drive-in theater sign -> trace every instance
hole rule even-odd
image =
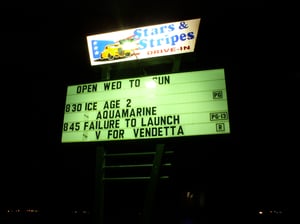
[[[65,106],[62,136],[62,142],[82,142],[105,141],[147,139],[192,136],[214,134],[225,134],[230,132],[224,69],[197,71],[159,75],[83,84],[68,87]]]
[[[87,36],[87,42],[91,66],[134,60],[178,54],[193,52],[194,50],[201,18],[196,19],[174,22],[142,27],[107,33]]]

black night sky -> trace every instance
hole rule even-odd
[[[217,219],[214,214],[222,214],[230,220],[234,219],[233,210],[237,212],[240,219],[245,220],[261,208],[287,209],[291,215],[297,208],[293,205],[298,202],[298,176],[299,164],[298,157],[299,141],[298,115],[300,74],[299,67],[299,35],[297,31],[299,17],[292,8],[277,10],[263,4],[248,6],[231,4],[205,5],[196,6],[191,3],[182,6],[168,3],[131,6],[124,2],[111,1],[105,4],[89,1],[69,6],[62,4],[60,8],[44,6],[37,10],[31,7],[7,8],[7,13],[1,14],[2,76],[2,146],[0,151],[1,159],[1,214],[8,208],[30,207],[39,208],[49,211],[57,206],[62,212],[76,208],[83,209],[91,209],[93,205],[95,177],[95,150],[97,143],[77,144],[61,144],[61,135],[66,89],[68,85],[101,81],[101,70],[90,66],[86,41],[86,35],[110,32],[130,28],[197,18],[201,18],[195,53],[182,55],[181,71],[202,70],[218,68],[225,68],[231,128],[231,134],[219,136],[202,136],[183,139],[170,139],[163,142],[167,149],[176,150],[173,159],[174,165],[171,172],[175,180],[173,184],[161,186],[162,191],[177,194],[190,190],[207,192],[207,220]],[[125,200],[139,200],[142,191],[139,185],[110,186],[110,194]],[[119,79],[118,74],[137,76],[146,70],[149,74],[168,73],[169,65],[132,70],[121,67],[114,67],[111,74],[111,79]],[[157,142],[149,140],[111,143],[103,143],[106,147],[120,150],[132,148],[147,148]],[[118,206],[127,206],[117,202]],[[111,202],[112,209],[116,202]]]

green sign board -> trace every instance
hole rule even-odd
[[[92,83],[69,86],[67,90],[61,141],[64,143],[79,142],[114,141],[119,140],[132,140],[179,137],[230,133],[229,118],[224,68],[209,70],[167,74]]]

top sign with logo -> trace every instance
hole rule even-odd
[[[142,27],[107,33],[87,36],[87,42],[91,66],[113,63],[158,57],[179,54],[194,52],[200,22],[200,18],[197,19],[187,20]]]

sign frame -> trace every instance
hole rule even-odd
[[[175,73],[114,80],[68,86],[66,98],[61,141],[62,143],[81,142],[115,141],[120,140],[160,139],[167,138],[219,134],[230,134],[230,128],[225,75],[224,69],[213,69],[209,70]]]

